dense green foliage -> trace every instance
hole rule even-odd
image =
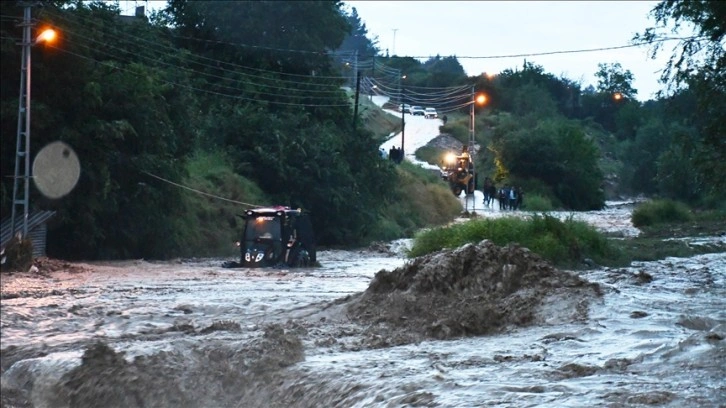
[[[671,223],[687,221],[693,218],[687,206],[681,203],[670,200],[652,200],[638,205],[634,210],[632,216],[632,222],[635,227],[649,226],[661,223]]]
[[[437,56],[425,61],[381,52],[354,9],[347,14],[340,1],[227,2],[172,0],[166,9],[148,19],[119,16],[118,6],[107,2],[57,1],[32,10],[36,19],[59,29],[61,39],[53,45],[32,47],[32,153],[51,141],[63,140],[74,148],[83,164],[81,178],[75,190],[60,200],[49,201],[31,187],[32,206],[59,211],[49,226],[49,253],[66,258],[148,258],[225,253],[239,226],[234,215],[250,205],[290,205],[311,211],[319,244],[348,246],[409,234],[423,226],[447,222],[457,211],[457,203],[437,176],[379,159],[378,146],[389,133],[400,130],[400,120],[388,117],[365,99],[353,105],[356,80],[379,85],[377,92],[441,109],[450,119],[441,131],[467,143],[470,130],[470,89],[488,94],[487,106],[476,106],[475,140],[483,149],[475,157],[480,179],[489,174],[499,184],[522,186],[533,210],[554,207],[583,210],[603,207],[606,187],[610,194],[644,194],[676,199],[703,206],[716,206],[725,201],[726,115],[723,2],[665,0],[653,11],[658,25],[672,21],[694,23],[699,37],[683,39],[681,59],[674,55],[664,75],[674,86],[658,100],[638,102],[631,72],[615,60],[599,64],[597,88],[582,89],[578,82],[551,74],[532,62],[494,76],[467,77],[456,56]],[[22,8],[14,2],[0,2],[2,41],[0,108],[0,204],[4,217],[10,212],[17,123]],[[641,36],[656,43],[663,34],[654,27]],[[419,155],[438,165],[437,151],[429,149]],[[440,105],[435,95],[445,95]]]
[[[599,262],[612,257],[617,250],[609,243],[607,239],[586,223],[569,218],[564,221],[543,213],[524,219],[514,217],[494,219],[480,219],[424,231],[416,235],[414,243],[408,256],[414,257],[437,251],[444,248],[455,248],[467,243],[474,243],[487,239],[501,246],[515,243],[528,248],[559,266],[577,266],[587,257]]]
[[[506,163],[509,175],[521,178],[535,178],[541,180],[552,189],[555,196],[569,208],[576,210],[587,210],[600,209],[604,202],[604,195],[601,189],[602,174],[597,165],[599,153],[593,142],[586,137],[581,126],[560,121],[541,120],[534,127],[516,129],[505,135],[496,134],[493,143],[499,159]]]
[[[523,209],[527,211],[540,212],[553,211],[554,207],[550,199],[544,196],[537,194],[528,193],[524,196],[523,201]]]

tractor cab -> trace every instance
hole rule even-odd
[[[309,216],[300,209],[293,209],[283,206],[249,209],[241,216],[244,220],[244,225],[239,243],[241,253],[240,262],[227,262],[222,266],[229,267],[249,267],[247,268],[276,266],[291,267],[305,267],[314,266],[316,262],[316,254],[312,226]]]

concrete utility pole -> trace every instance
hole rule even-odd
[[[395,50],[396,36],[396,32],[399,30],[396,28],[391,30],[393,31],[393,40],[392,55],[396,56]]]

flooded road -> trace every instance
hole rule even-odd
[[[346,318],[337,305],[367,288],[378,271],[395,269],[406,264],[406,240],[358,251],[323,251],[319,254],[320,268],[285,270],[223,269],[219,259],[156,262],[136,261],[76,264],[45,274],[2,275],[2,406],[63,407],[412,407],[630,407],[726,407],[726,253],[633,264],[630,268],[588,270],[576,274],[600,287],[603,296],[591,299],[585,319],[574,321],[561,318],[569,295],[563,292],[560,303],[543,304],[538,313],[545,317],[541,323],[528,326],[512,325],[493,335],[392,345],[366,335],[360,325]],[[638,232],[629,225],[629,207],[614,204],[602,212],[583,216],[603,230],[620,228],[624,236]]]

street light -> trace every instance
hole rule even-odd
[[[31,47],[41,42],[52,42],[56,37],[56,32],[51,29],[46,29],[33,41],[31,34],[31,29],[33,25],[31,21],[31,4],[27,4],[24,9],[24,18],[21,24],[23,28],[23,39],[20,44],[23,48],[22,52],[17,133],[16,146],[16,157],[13,188],[13,198],[11,216],[11,227],[12,235],[16,235],[16,207],[23,206],[23,221],[22,238],[28,237],[28,220],[30,173],[30,150],[31,118],[30,114],[31,102]],[[20,179],[23,184],[23,197],[18,199]],[[21,169],[20,163],[22,159],[24,163],[23,174],[19,173]]]
[[[469,162],[471,166],[471,170],[474,175],[474,184],[476,185],[477,172],[474,166],[474,156],[475,134],[475,105],[484,105],[487,101],[486,95],[482,93],[476,94],[473,85],[471,91],[471,101],[467,103],[470,105],[470,131],[469,144],[467,149],[467,153],[469,156]],[[472,211],[475,211],[476,204],[475,199],[472,202]],[[466,211],[468,211],[468,197],[466,203]]]
[[[405,97],[405,87],[401,81],[401,88],[400,86],[401,94],[401,125],[402,129],[401,136],[401,144],[400,157],[402,161],[405,157],[404,154],[405,130],[405,105],[404,101]],[[405,74],[400,77],[404,81],[407,77]]]
[[[472,154],[474,146],[475,140],[474,131],[475,133],[475,105],[483,106],[487,101],[487,96],[482,93],[475,94],[474,87],[472,86],[471,93],[472,99],[469,103],[470,105],[470,127],[469,150],[469,154]]]

